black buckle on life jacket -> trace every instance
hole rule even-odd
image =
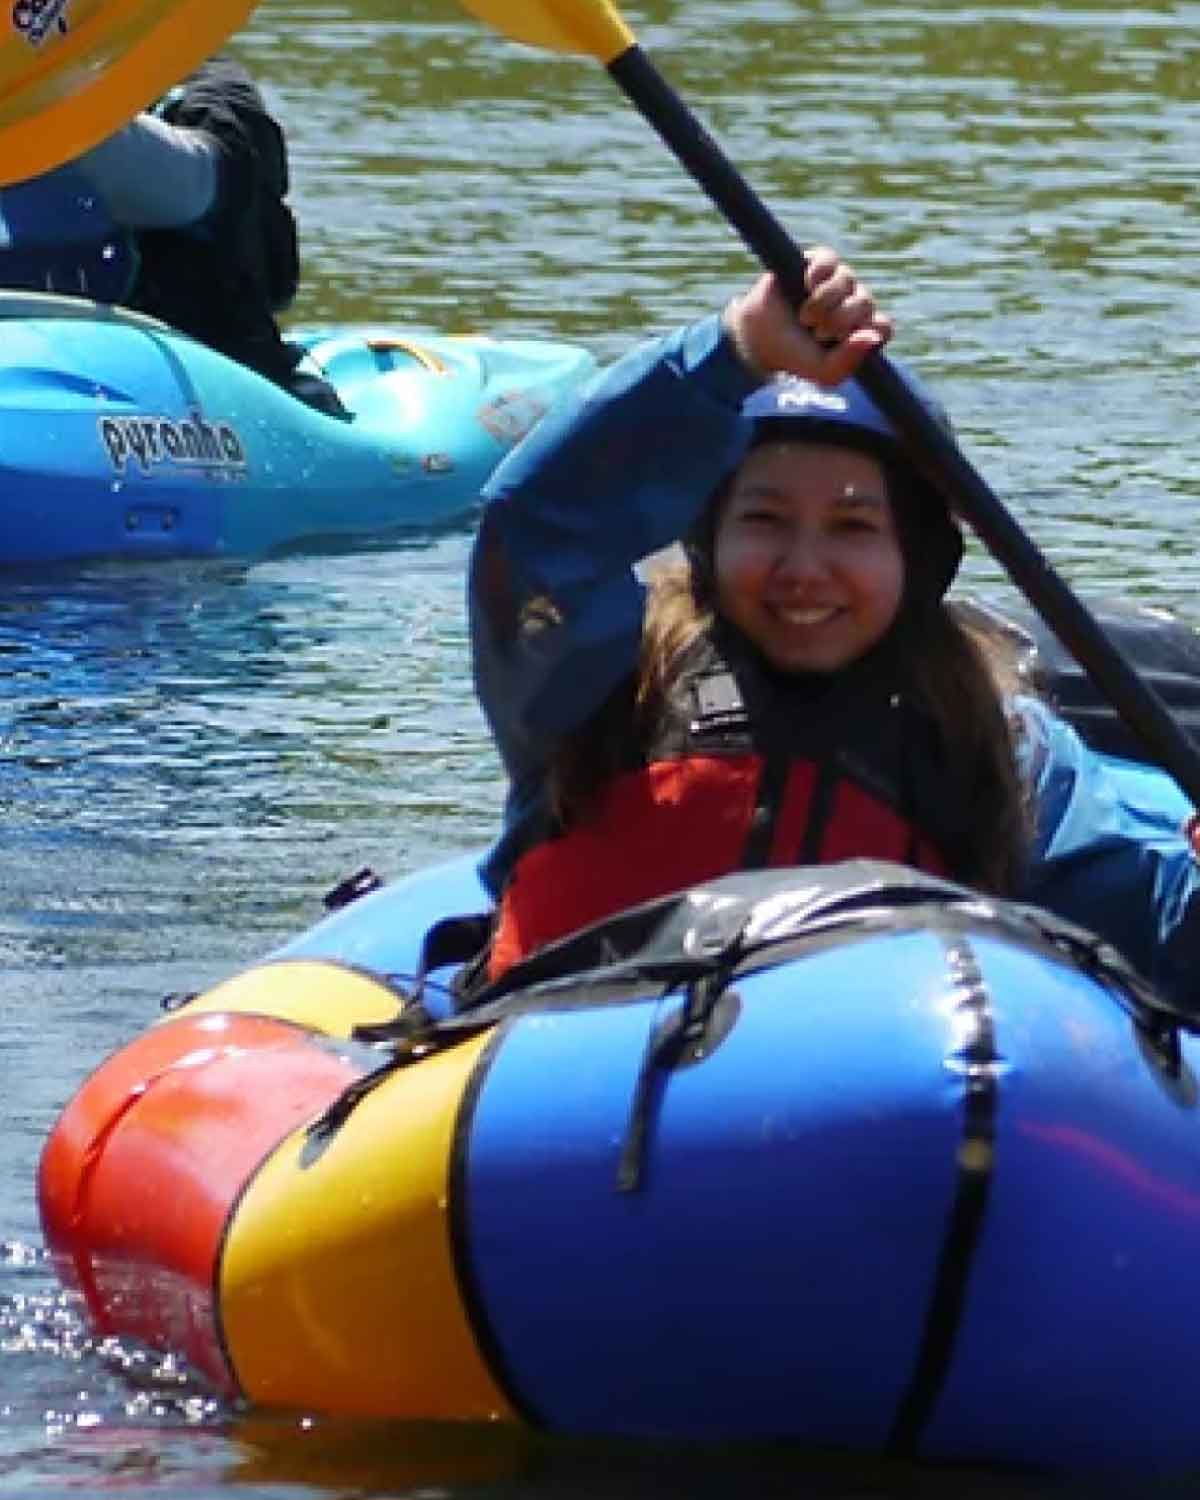
[[[747,730],[748,716],[743,698],[734,675],[726,669],[698,675],[693,684],[693,717],[691,727],[692,735],[714,734],[727,734]]]

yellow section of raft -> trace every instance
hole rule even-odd
[[[326,1142],[313,1144],[304,1128],[289,1135],[251,1178],[231,1215],[219,1263],[216,1300],[227,1354],[245,1397],[267,1405],[416,1419],[517,1420],[481,1359],[459,1292],[450,1233],[450,1163],[459,1109],[490,1034],[485,1034],[397,1071],[364,1095]],[[399,1000],[375,977],[333,964],[300,960],[262,966],[219,985],[188,1006],[188,1013],[262,1012],[343,1039],[358,1025],[392,1020]]]
[[[220,1264],[217,1297],[226,1347],[240,1384],[249,1400],[277,1406],[419,1419],[516,1420],[482,1361],[459,1294],[449,1227],[449,1168],[457,1111],[488,1037],[483,1035],[398,1072],[363,1098],[328,1142],[314,1148],[304,1130],[290,1136],[252,1179],[232,1218]]]

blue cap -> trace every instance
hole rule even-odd
[[[895,426],[854,378],[833,387],[822,386],[796,376],[780,375],[759,387],[743,402],[742,413],[753,421],[798,420],[829,428],[843,428],[847,434],[857,433],[880,447],[902,453],[902,443]],[[890,364],[909,391],[948,435],[953,437],[952,425],[944,408],[915,373],[894,359]]]
[[[914,590],[920,596],[939,600],[952,583],[964,551],[961,532],[951,517],[944,498],[913,464],[894,425],[854,379],[829,388],[795,376],[780,376],[755,389],[742,403],[742,414],[756,425],[750,444],[775,439],[842,444],[864,449],[884,462],[890,477],[897,522]],[[952,427],[944,410],[912,372],[895,363],[895,369],[929,413],[951,437]]]
[[[851,380],[835,387],[825,387],[797,377],[781,377],[760,386],[743,403],[742,414],[753,421],[798,420],[828,426],[848,428],[891,444],[898,443],[898,435],[890,422],[856,382]]]

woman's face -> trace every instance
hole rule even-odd
[[[833,673],[855,662],[885,635],[899,612],[905,580],[904,562],[882,466],[869,454],[833,445],[771,442],[750,450],[734,478],[716,526],[714,564],[718,610],[750,639],[777,670]]]

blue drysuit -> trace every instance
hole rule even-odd
[[[542,423],[500,466],[484,492],[487,504],[471,561],[469,603],[476,688],[510,782],[503,834],[481,869],[487,887],[497,895],[517,858],[546,828],[545,769],[564,735],[581,725],[636,666],[646,594],[634,564],[680,538],[745,451],[751,431],[739,408],[757,382],[737,358],[715,315],[637,349],[602,373],[573,402]],[[1013,706],[1023,719],[1022,768],[1033,790],[1038,824],[1025,884],[1017,896],[1101,934],[1168,998],[1199,1013],[1200,873],[1181,831],[1189,805],[1166,775],[1101,757],[1043,703],[1023,697]]]

